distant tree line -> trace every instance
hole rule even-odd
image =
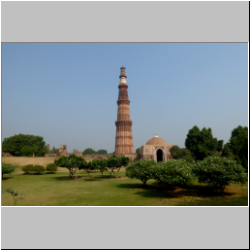
[[[51,151],[51,154],[57,154],[55,153],[59,152],[59,147],[57,150],[54,146]]]
[[[91,148],[89,148],[85,149],[83,152],[82,151],[83,155],[92,154],[100,155],[104,154],[108,154],[107,150],[101,149],[97,151],[95,151],[95,150]]]
[[[40,136],[30,135],[18,134],[20,135],[15,135],[4,139],[2,143],[2,152],[7,152],[15,156],[30,156],[34,154],[37,156],[43,156],[48,153],[48,149],[45,144],[44,138]]]

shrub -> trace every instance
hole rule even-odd
[[[53,164],[48,164],[46,167],[46,172],[54,174],[54,172],[55,174],[57,170],[57,166],[56,165],[52,163]]]
[[[24,174],[31,174],[33,171],[33,167],[35,167],[31,164],[27,165],[26,165],[22,167],[22,171],[26,173]]]
[[[126,176],[133,179],[138,179],[143,182],[143,183],[145,187],[146,183],[149,179],[153,179],[152,170],[152,166],[156,165],[156,163],[152,160],[139,159],[139,160],[134,162],[134,163],[129,164],[126,168]]]
[[[230,184],[230,182],[234,182],[243,184],[246,183],[247,179],[247,174],[245,173],[245,169],[235,161],[224,157],[208,157],[203,160],[204,161],[198,161],[195,165],[194,163],[193,173],[198,177],[198,181],[202,183],[207,183],[214,186],[215,188],[219,188],[223,193],[226,186]]]
[[[193,164],[183,159],[179,159],[181,160],[173,160],[165,162],[161,162],[152,168],[152,174],[154,179],[160,184],[162,184],[168,186],[174,186],[183,187],[187,185],[188,184],[192,183],[195,177],[192,171]]]
[[[13,172],[14,172],[15,168],[13,165],[5,163],[2,163],[2,176],[3,178],[3,174],[9,174]]]
[[[40,174],[44,172],[45,172],[45,168],[43,166],[39,165],[35,165],[34,167],[33,165],[33,172],[36,174]]]
[[[30,164],[22,167],[22,171],[23,171],[27,174],[31,174],[35,173],[36,174],[40,174],[44,172],[45,170],[45,168],[43,166],[39,165],[34,165]]]

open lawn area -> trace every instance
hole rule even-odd
[[[10,188],[20,193],[23,199],[17,201],[17,206],[248,206],[248,184],[243,185],[233,184],[225,188],[224,196],[216,192],[206,185],[197,183],[186,188],[177,188],[172,191],[162,187],[157,186],[153,180],[148,181],[146,188],[139,180],[133,180],[126,177],[124,167],[119,173],[120,178],[116,179],[113,174],[111,178],[109,172],[104,172],[103,178],[101,173],[90,173],[90,177],[83,171],[77,171],[74,176],[70,180],[68,170],[63,168],[58,168],[57,174],[27,175],[22,173],[21,166],[29,164],[35,164],[46,165],[54,162],[54,158],[38,157],[2,157],[3,162],[14,164],[16,167],[15,172],[10,175],[4,175],[2,182],[2,190]],[[2,206],[13,206],[13,199],[10,193],[2,193]]]

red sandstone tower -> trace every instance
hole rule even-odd
[[[116,139],[115,154],[118,155],[129,153],[134,153],[133,143],[132,130],[132,122],[130,119],[130,113],[129,106],[130,102],[128,96],[128,90],[127,92],[128,86],[126,80],[127,77],[125,73],[125,67],[121,67],[121,73],[119,77],[120,79],[120,84],[118,85],[119,91],[118,102],[117,100],[118,108],[117,121],[115,122],[116,126]]]

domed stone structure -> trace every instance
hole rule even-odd
[[[172,159],[171,153],[170,152],[170,148],[175,145],[173,144],[166,144],[168,143],[157,135],[156,135],[145,144],[147,145],[143,145],[140,149],[140,152],[141,158],[147,159],[151,159],[157,162],[161,161],[165,161],[164,162],[169,160]]]

